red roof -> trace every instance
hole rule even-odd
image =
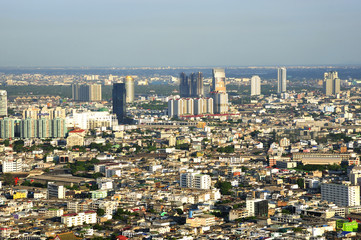
[[[122,235],[120,235],[115,238],[118,240],[127,240],[128,238]]]
[[[85,131],[86,130],[80,129],[75,129],[69,132],[72,133],[81,133]]]

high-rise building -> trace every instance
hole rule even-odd
[[[114,83],[113,86],[112,96],[113,102],[113,113],[116,114],[117,118],[119,124],[124,122],[126,115],[126,92],[125,83]]]
[[[260,95],[261,93],[261,80],[259,76],[255,75],[256,76],[252,76],[251,81],[251,96],[253,96]]]
[[[7,91],[5,90],[0,90],[0,116],[7,116]]]
[[[127,103],[131,103],[134,102],[134,79],[130,76],[126,76],[124,82],[125,82],[126,94],[126,101]]]
[[[324,73],[324,83],[323,81],[324,94],[328,96],[335,95],[340,92],[340,80],[338,77],[338,72],[334,71],[330,71],[332,72],[328,72]]]
[[[14,119],[6,117],[0,120],[0,138],[4,139],[13,138],[14,138],[15,134]]]
[[[198,73],[191,73],[190,77],[191,81],[191,91],[190,93],[191,97],[202,97],[204,96],[203,81],[203,74],[200,72],[196,72]]]
[[[213,73],[212,84],[212,91],[215,92],[221,92],[225,93],[226,91],[226,80],[225,73],[224,69],[218,68],[214,68],[212,72]]]
[[[92,101],[101,101],[102,99],[101,86],[100,84],[73,84],[72,87],[72,96],[73,100],[78,101],[85,101],[83,102]]]
[[[214,106],[214,113],[221,114],[227,113],[228,111],[228,94],[225,92],[213,92],[212,95]]]
[[[287,77],[286,68],[284,67],[280,67],[282,68],[278,68],[278,88],[277,92],[279,93],[286,92],[287,90]]]
[[[326,184],[321,184],[321,196],[322,200],[327,200],[325,201],[331,202],[337,205],[338,206],[359,206],[360,204],[360,186],[354,186],[347,184],[340,184],[328,183]]]
[[[195,73],[191,73],[189,77],[183,72],[180,75],[180,86],[179,84],[180,90],[180,96],[185,98],[188,97],[195,97],[193,98],[199,97],[203,97],[204,95],[203,82],[203,74],[200,72]]]
[[[64,199],[65,197],[65,187],[62,185],[58,185],[53,182],[48,182],[47,189],[47,195],[48,199],[54,198],[59,199]]]
[[[172,99],[168,101],[168,116],[171,117],[178,117],[186,115],[192,115],[209,114],[213,114],[213,99],[211,98],[182,98],[178,99]]]

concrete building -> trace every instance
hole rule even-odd
[[[268,215],[268,202],[267,200],[259,199],[247,199],[246,202],[246,209],[248,212],[248,216],[250,217],[254,216],[261,217],[267,217]]]
[[[226,80],[225,73],[224,69],[218,68],[214,68],[212,71],[213,76],[212,77],[212,91],[215,92],[226,93]]]
[[[286,92],[287,90],[287,77],[286,68],[284,67],[280,67],[282,68],[278,68],[278,88],[277,92],[280,93]]]
[[[61,223],[65,224],[67,227],[80,226],[84,225],[85,224],[93,224],[97,223],[96,212],[94,211],[89,211],[85,212],[77,213],[66,214],[61,217]]]
[[[212,95],[214,107],[213,106],[214,113],[219,114],[223,114],[228,112],[228,94],[225,92],[213,92]]]
[[[345,183],[343,184],[325,183],[327,184],[321,184],[321,196],[322,200],[323,200],[334,203],[338,206],[359,206],[360,204],[360,186],[353,186]]]
[[[60,199],[64,199],[65,197],[65,187],[62,185],[55,184],[54,182],[48,182],[47,189],[48,193],[47,195],[48,199],[55,198]]]
[[[338,77],[338,72],[334,71],[330,71],[332,72],[328,72],[324,73],[324,80],[323,84],[324,94],[328,96],[335,95],[340,92],[340,80]]]
[[[210,189],[211,185],[211,179],[209,175],[207,175],[196,173],[184,173],[180,175],[180,186],[183,188],[189,188],[206,189]]]
[[[101,86],[100,84],[73,84],[72,87],[72,97],[74,101],[82,101],[86,102],[91,101],[101,101],[102,99]]]
[[[127,103],[131,103],[134,102],[134,97],[135,99],[134,92],[134,79],[130,76],[126,76],[124,80],[126,91],[126,101]]]
[[[213,99],[211,98],[181,98],[179,99],[172,99],[168,101],[168,116],[171,117],[178,117],[188,115],[212,114],[213,114]]]
[[[7,114],[7,91],[5,90],[0,90],[0,116],[7,116],[8,112]]]
[[[2,172],[5,173],[18,172],[22,172],[23,162],[21,158],[17,159],[4,159],[2,162]]]
[[[6,117],[0,120],[0,138],[4,139],[13,138],[14,138],[15,134],[15,120],[11,118]]]
[[[256,76],[252,76],[251,81],[251,96],[254,96],[261,95],[261,80],[259,76],[255,75]]]

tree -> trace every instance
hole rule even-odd
[[[4,175],[3,173],[2,180],[5,185],[14,186],[15,184],[15,180],[12,174],[8,173],[5,173]]]
[[[304,183],[304,179],[302,178],[298,178],[297,180],[297,184],[299,187],[299,188],[303,189],[305,187]]]
[[[96,212],[97,214],[97,216],[104,216],[105,214],[105,210],[100,208],[98,208]]]
[[[215,185],[216,188],[220,189],[221,194],[224,195],[231,195],[230,189],[231,191],[232,187],[232,186],[230,182],[222,181],[217,181],[217,183]]]

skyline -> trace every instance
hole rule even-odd
[[[263,0],[255,2],[247,1],[192,1],[172,2],[161,0],[147,1],[143,0],[133,1],[73,1],[50,2],[39,0],[35,3],[22,0],[14,2],[0,2],[0,27],[4,30],[0,46],[0,67],[104,67],[213,66],[270,66],[311,65],[361,65],[359,58],[361,51],[359,45],[361,34],[358,30],[361,25],[361,17],[358,13],[361,9],[361,2],[353,0],[343,1],[313,1],[292,2],[280,0],[270,2]]]

